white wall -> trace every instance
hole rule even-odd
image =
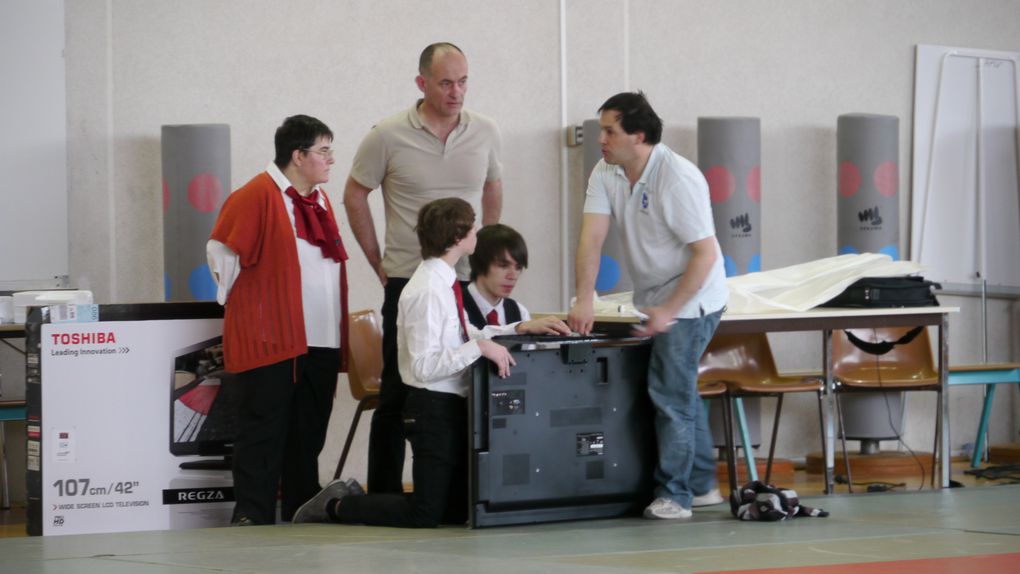
[[[763,118],[763,263],[766,270],[835,253],[835,125],[838,114],[869,112],[900,116],[901,236],[907,235],[914,44],[927,43],[1005,50],[1020,48],[1020,0],[989,0],[978,5],[951,0],[884,1],[788,0],[769,2],[638,0],[566,0],[566,70],[560,68],[560,5],[548,0],[404,3],[354,0],[233,1],[77,0],[66,3],[70,210],[77,215],[70,223],[71,276],[88,281],[100,302],[158,301],[162,296],[159,132],[161,124],[219,122],[231,124],[233,188],[263,169],[272,156],[272,132],[287,114],[306,113],[322,118],[336,133],[337,161],[328,190],[337,203],[353,151],[372,123],[412,104],[418,93],[413,83],[419,51],[431,41],[450,40],[464,49],[471,65],[468,106],[496,118],[504,134],[504,221],[520,229],[531,244],[531,266],[517,293],[534,310],[561,308],[561,262],[571,256],[583,188],[579,147],[567,153],[569,214],[560,210],[562,113],[571,125],[591,117],[608,96],[625,89],[644,89],[667,124],[664,141],[694,160],[696,119],[703,115],[753,115]],[[798,457],[817,446],[811,402],[790,401],[782,434],[781,453]],[[381,306],[382,293],[342,218],[341,229],[352,253],[352,309]],[[1020,354],[1017,305],[999,302],[994,310],[995,356],[1016,360]],[[790,369],[808,369],[819,363],[818,347],[807,334],[777,337],[778,362]],[[964,436],[977,412],[971,390],[954,391],[954,446],[972,439]],[[972,304],[952,329],[954,362],[977,361],[973,334],[955,326],[974,324]],[[916,448],[930,444],[930,409],[912,400],[907,440]],[[335,462],[353,403],[341,392],[335,419],[337,429],[323,458],[323,471]],[[993,439],[1002,442],[1015,432],[1016,398],[1000,398]],[[348,471],[362,477],[367,423],[361,431]],[[570,224],[566,257],[559,236],[564,214]],[[381,232],[381,196],[371,198]],[[566,93],[561,92],[561,74],[566,74]]]
[[[0,81],[3,87],[0,93],[0,172],[5,174],[3,202],[0,206],[0,285],[7,281],[11,286],[3,289],[35,289],[53,286],[53,277],[67,275],[68,266],[66,110],[63,48],[65,40],[64,6],[62,0],[6,0],[0,4]]]

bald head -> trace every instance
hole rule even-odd
[[[463,56],[463,52],[456,45],[446,42],[439,42],[427,46],[422,52],[419,59],[419,74],[423,76],[430,75],[433,62],[437,56],[441,56],[450,52],[456,52]]]

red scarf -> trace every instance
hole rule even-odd
[[[318,203],[319,190],[315,189],[306,197],[302,196],[292,187],[288,187],[285,194],[292,199],[296,236],[321,249],[324,258],[340,263],[341,318],[340,331],[343,350],[341,354],[341,372],[348,372],[349,329],[348,320],[348,293],[346,263],[348,258],[334,218],[330,216],[329,212]]]

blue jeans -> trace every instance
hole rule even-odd
[[[656,411],[655,424],[658,446],[658,462],[654,475],[656,484],[654,496],[671,499],[689,510],[694,495],[702,495],[716,487],[716,469],[713,446],[705,412],[697,390],[697,378],[699,361],[715,331],[722,314],[722,310],[698,318],[678,319],[670,330],[654,337],[648,372],[648,384],[649,394]]]

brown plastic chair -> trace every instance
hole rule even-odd
[[[340,477],[351,447],[363,411],[375,409],[378,405],[382,368],[382,331],[379,319],[374,310],[361,310],[349,314],[349,339],[348,378],[351,395],[358,403],[333,479]]]
[[[934,361],[927,327],[922,329],[916,337],[908,343],[893,346],[890,351],[882,355],[871,354],[860,349],[852,343],[844,331],[834,331],[832,340],[835,395],[842,447],[850,492],[853,492],[851,470],[847,453],[845,432],[840,394],[854,392],[875,392],[932,391],[937,393],[935,432],[935,445],[932,456],[932,487],[934,485],[941,419],[941,388],[939,376]],[[867,343],[895,342],[910,331],[911,327],[887,327],[850,330],[854,336]]]
[[[784,396],[788,393],[813,392],[818,395],[820,430],[823,458],[826,454],[822,394],[825,385],[822,380],[813,377],[805,378],[779,375],[776,367],[766,333],[716,335],[710,342],[699,364],[699,382],[717,381],[726,384],[725,417],[724,426],[732,426],[732,399],[747,397],[776,397],[777,402],[765,476],[766,484],[770,481],[778,428]],[[736,489],[735,450],[731,429],[725,429],[731,492]]]

